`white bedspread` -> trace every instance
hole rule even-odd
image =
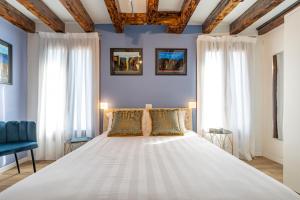
[[[168,199],[227,200],[293,200],[300,199],[298,195],[285,186],[209,143],[195,134],[188,132],[185,136],[159,137],[108,138],[105,134],[99,136],[75,151],[62,158],[31,176],[21,181],[4,191],[0,195],[0,200],[90,200],[107,199],[111,200],[120,199],[129,200],[160,199],[164,200]]]

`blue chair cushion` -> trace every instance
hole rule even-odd
[[[92,139],[91,137],[73,137],[68,141],[71,143],[75,143],[86,142]]]
[[[2,156],[10,154],[19,152],[33,149],[38,147],[38,146],[37,142],[20,142],[18,143],[14,143],[0,144],[0,156]]]
[[[1,121],[0,122],[0,145],[2,143],[6,143],[7,138],[5,137],[7,137],[6,134],[6,123]]]
[[[15,121],[11,121],[6,123],[6,131],[7,137],[6,135],[7,143],[12,143],[21,141],[19,139],[19,122]]]

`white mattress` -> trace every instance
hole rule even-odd
[[[285,186],[209,143],[193,133],[188,133],[184,136],[158,137],[109,138],[104,134],[97,137],[82,147],[27,178],[21,181],[4,191],[0,195],[0,200],[71,200],[122,199],[126,200],[163,199],[176,199],[227,200],[293,200],[300,199],[298,195]]]

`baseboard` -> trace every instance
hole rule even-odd
[[[283,164],[283,158],[282,157],[278,157],[267,153],[263,153],[263,156],[269,159],[278,163]]]
[[[16,162],[13,162],[9,164],[0,168],[0,173],[4,173],[6,171],[15,167],[16,167]],[[25,162],[30,160],[28,156],[25,157],[18,160],[19,162],[19,164],[21,164]]]
[[[258,151],[254,153],[255,155],[253,156],[262,156],[262,152]]]

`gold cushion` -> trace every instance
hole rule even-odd
[[[142,121],[143,111],[141,110],[124,110],[122,111],[117,111],[113,112],[113,116],[112,125],[110,132],[108,134],[109,137],[116,136],[141,136],[143,135],[142,130]]]
[[[149,110],[152,121],[152,130],[151,135],[154,136],[163,136],[180,135],[184,135],[182,126],[181,128],[180,126],[179,117],[179,110],[177,109],[153,109]]]

